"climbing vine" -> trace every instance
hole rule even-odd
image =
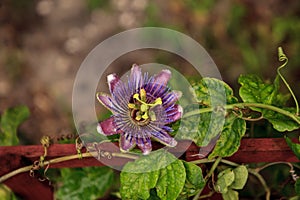
[[[165,148],[157,150],[145,155],[138,151],[123,153],[117,153],[104,151],[97,148],[97,144],[84,144],[77,138],[75,142],[78,154],[47,160],[47,149],[51,142],[47,137],[42,138],[41,142],[44,148],[44,154],[32,165],[22,168],[0,177],[0,183],[17,174],[28,171],[32,177],[40,169],[44,169],[43,180],[53,179],[46,174],[49,165],[54,163],[94,156],[100,159],[104,157],[110,159],[117,157],[132,159],[123,168],[119,176],[120,186],[118,190],[112,194],[117,198],[130,199],[203,199],[219,192],[225,200],[239,199],[239,193],[245,186],[250,176],[254,176],[264,190],[264,195],[267,200],[271,198],[271,191],[261,172],[265,169],[274,165],[284,165],[289,167],[289,173],[294,185],[293,197],[295,200],[300,193],[300,179],[296,172],[300,167],[296,164],[284,162],[270,163],[257,167],[232,162],[225,159],[238,151],[242,138],[246,135],[247,123],[264,120],[271,124],[274,130],[281,132],[287,143],[294,153],[300,160],[300,144],[288,137],[286,133],[299,129],[300,125],[299,107],[297,99],[281,71],[287,64],[288,60],[282,49],[278,48],[279,61],[284,62],[277,70],[277,75],[273,81],[265,81],[257,75],[241,75],[238,80],[240,85],[239,92],[239,97],[235,96],[231,87],[221,80],[206,77],[201,79],[192,81],[192,89],[195,103],[183,108],[183,115],[181,119],[171,124],[170,127],[175,131],[170,134],[177,140],[191,140],[199,147],[212,146],[212,150],[207,152],[198,154],[199,159],[189,162],[177,158]],[[85,197],[89,199],[103,196],[112,185],[116,178],[112,169],[106,167],[98,168],[94,167],[81,169],[62,169],[60,179],[62,185],[58,187],[55,194],[58,199],[81,199]],[[9,110],[1,116],[1,132],[0,136],[8,145],[16,144],[17,139],[15,129],[28,115],[28,110],[22,106],[18,115],[16,110]],[[147,100],[139,100],[147,94],[136,96],[140,102],[129,104],[134,109],[141,104],[141,110],[148,115]],[[292,97],[295,107],[287,107],[287,102]],[[284,85],[288,90],[289,94],[283,94],[280,89]],[[210,192],[203,194],[204,187],[210,188]],[[82,154],[83,145],[88,151]],[[96,183],[88,186],[88,182]],[[221,104],[224,99],[227,104]],[[11,119],[16,120],[12,124]],[[222,95],[225,91],[225,98]],[[213,115],[214,120],[210,121]],[[117,139],[113,138],[110,142]]]

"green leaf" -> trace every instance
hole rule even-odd
[[[233,182],[230,187],[230,188],[235,189],[243,189],[243,188],[245,185],[247,181],[248,177],[248,171],[246,166],[242,165],[239,166],[234,169],[233,170],[234,176],[235,174],[234,178],[235,177]]]
[[[299,160],[300,160],[300,144],[294,143],[292,141],[289,137],[285,137],[285,139],[288,145],[292,150]]]
[[[278,86],[270,83],[265,83],[261,78],[256,75],[249,74],[251,75],[241,75],[238,80],[238,81],[241,85],[239,92],[239,93],[241,97],[244,102],[253,103],[262,103],[271,105],[274,102],[281,102],[283,98],[282,96],[278,96]],[[261,108],[253,108],[253,110],[260,111],[261,111]]]
[[[229,191],[229,187],[234,181],[235,177],[234,173],[231,168],[229,168],[222,171],[218,174],[216,185],[215,187],[217,192],[223,193],[227,193]]]
[[[121,184],[120,193],[122,197],[122,199],[148,199],[150,196],[150,189],[154,188],[157,182],[159,175],[159,171],[141,172],[140,173],[128,172],[127,171],[128,170],[135,169],[142,166],[139,161],[139,160],[134,161],[136,162],[130,162],[125,165],[123,169],[123,170],[127,170],[121,172],[121,174],[120,178]]]
[[[179,129],[176,135],[176,139],[182,140],[186,139],[191,140],[198,146],[204,146],[208,145],[210,141],[214,138],[222,131],[225,119],[224,116],[223,112],[214,113],[213,117],[211,112],[207,113],[198,114],[185,118],[181,119]],[[200,109],[199,105],[195,104],[192,104],[184,109],[184,113],[187,113],[192,111],[196,111]]]
[[[299,177],[296,181],[295,186],[295,188],[296,194],[300,196],[300,179]]]
[[[69,168],[61,169],[61,180],[63,185],[60,187],[58,189],[55,193],[56,198],[61,200],[66,199],[66,200],[71,199],[75,200],[88,199],[96,199],[102,197],[105,193],[111,186],[113,182],[114,175],[113,170],[107,167],[88,167],[86,168],[77,168],[71,169]]]
[[[0,184],[0,199],[7,200],[17,200],[17,197],[14,195],[13,191],[4,184]]]
[[[184,187],[180,195],[180,199],[187,199],[192,196],[196,195],[200,189],[202,189],[205,185],[205,181],[203,177],[201,168],[198,166],[192,163],[184,161],[182,161],[184,165],[186,172],[186,178]]]
[[[185,169],[183,165],[182,161],[181,161],[177,159],[166,167],[161,169],[159,178],[157,182],[156,189],[158,197],[159,197],[163,200],[174,200],[178,197],[182,190],[184,185],[186,176]]]
[[[189,162],[183,161],[184,166],[186,171],[186,181],[193,185],[194,186],[198,189],[202,189],[205,185],[205,181],[203,177],[202,170],[200,167],[194,164]]]
[[[196,145],[201,146],[207,146],[213,138],[219,135],[223,128],[225,120],[225,111],[222,107],[227,104],[237,103],[238,99],[233,95],[233,90],[224,82],[220,80],[213,78],[204,78],[197,82],[193,83],[191,89],[198,104],[196,105],[191,105],[184,109],[184,113],[195,112],[201,113],[202,114],[197,114],[181,119],[180,126],[178,132],[175,136],[179,139],[185,139],[192,140]],[[212,107],[214,108],[212,112],[201,112],[202,109],[206,109]]]
[[[274,83],[267,83],[262,80],[256,75],[241,75],[239,78],[239,82],[241,85],[239,93],[243,101],[247,103],[261,103],[275,106],[283,109],[292,113],[297,112],[292,108],[285,108],[284,106],[287,101],[290,97],[290,94],[286,94],[286,95],[279,93],[279,79],[278,75],[275,79]],[[251,107],[251,109],[262,113],[263,117],[269,121],[273,126],[273,128],[281,132],[287,131],[291,131],[300,128],[299,124],[290,118],[286,116],[274,111],[261,108]]]
[[[155,151],[146,156],[143,156],[133,162],[128,162],[124,167],[122,171],[120,176],[121,180],[121,187],[120,192],[123,199],[148,199],[150,196],[150,189],[156,188],[157,196],[163,199],[176,199],[181,191],[184,185],[186,176],[185,169],[183,165],[182,161],[178,160],[175,156],[167,152],[163,149]]]
[[[202,79],[199,83],[197,82],[192,85],[192,87],[196,100],[201,104],[210,107],[221,106],[227,104],[237,103],[238,99],[233,95],[233,91],[229,85],[228,85],[224,82],[218,79],[212,78],[207,78],[207,77]]]
[[[273,128],[280,132],[291,131],[295,130],[300,128],[300,124],[299,124],[290,118],[280,113],[269,110],[263,109],[262,111],[264,118],[265,118],[272,124]],[[281,108],[292,113],[295,113],[295,109],[293,108]],[[300,120],[300,119],[298,116],[299,120]]]
[[[277,75],[274,81],[273,86],[274,84],[274,89],[273,94],[274,96],[272,104],[277,106],[280,107],[285,107],[286,104],[289,99],[290,99],[291,95],[290,93],[284,94],[280,93],[279,88],[280,90],[280,77],[281,76]],[[296,109],[294,109],[295,114],[296,113]],[[289,107],[288,109],[290,109]]]
[[[19,142],[17,135],[17,130],[18,126],[28,118],[30,113],[28,108],[25,106],[19,106],[5,110],[1,117],[0,124],[1,131],[0,134],[0,145],[3,146],[13,145],[17,145]]]
[[[239,198],[238,192],[237,192],[233,190],[229,189],[226,193],[222,193],[223,200],[238,200]]]
[[[215,186],[215,190],[218,192],[222,193],[222,195],[223,199],[234,200],[234,199],[238,199],[238,192],[237,192],[232,189],[243,189],[247,181],[248,177],[248,171],[246,167],[247,166],[241,165],[234,169],[228,168],[222,171],[218,174],[218,178]]]
[[[224,127],[219,139],[218,139],[214,149],[208,158],[211,159],[217,156],[223,157],[227,157],[233,155],[238,149],[240,145],[240,142],[246,131],[246,124],[245,120],[238,118],[235,115],[231,114],[226,117],[226,118]]]

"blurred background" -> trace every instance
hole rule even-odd
[[[276,70],[279,65],[277,54],[277,47],[282,46],[289,59],[288,67],[282,72],[300,99],[300,59],[299,55],[300,47],[300,1],[294,0],[281,1],[277,0],[263,1],[241,0],[167,0],[163,1],[155,0],[27,0],[0,0],[0,114],[7,108],[22,104],[30,108],[31,116],[21,127],[19,136],[23,144],[38,144],[42,135],[56,136],[75,132],[71,109],[73,83],[78,69],[82,61],[93,48],[102,41],[111,36],[122,31],[136,27],[151,26],[164,27],[179,31],[191,37],[200,43],[211,56],[219,68],[225,82],[235,89],[236,95],[238,87],[237,78],[242,73],[255,73],[264,78],[272,80],[276,75]],[[187,63],[176,56],[167,53],[151,51],[141,51],[137,54],[134,52],[123,56],[114,63],[115,68],[123,72],[129,69],[133,63],[141,64],[151,62],[156,62],[171,66],[177,66],[182,71]]]

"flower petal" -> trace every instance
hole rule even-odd
[[[159,97],[163,97],[165,94],[166,92],[167,94],[168,88],[166,86],[161,84],[162,83],[149,82],[148,83],[144,85],[144,87],[147,92],[147,97],[150,102],[154,101],[155,99]]]
[[[161,72],[154,77],[154,82],[161,84],[165,86],[166,86],[171,76],[171,71],[169,70],[162,70]]]
[[[174,105],[173,109],[168,112],[167,113],[167,117],[166,122],[167,124],[170,123],[174,122],[178,120],[182,117],[183,111],[182,107],[179,105]]]
[[[120,80],[120,78],[115,74],[111,74],[107,76],[107,80],[109,87],[110,93],[112,94],[115,88],[115,87]]]
[[[135,146],[136,142],[136,141],[132,134],[128,133],[122,133],[120,137],[120,150],[123,152],[127,152],[133,148]]]
[[[117,128],[114,121],[114,117],[111,117],[103,121],[98,123],[97,129],[98,133],[103,134],[101,135],[105,135],[107,136],[117,134],[121,132],[122,131],[117,131]]]
[[[133,64],[132,69],[131,67],[130,82],[131,86],[130,87],[135,90],[132,92],[137,92],[137,90],[139,90],[143,85],[143,78],[141,69],[137,64]]]
[[[162,102],[163,102],[163,106],[167,108],[167,107],[171,106],[171,105],[176,103],[176,101],[177,101],[181,98],[182,94],[182,92],[180,91],[173,90],[173,91],[168,93],[163,97]]]
[[[162,130],[158,132],[154,132],[153,131],[152,136],[161,143],[167,146],[174,147],[177,145],[177,141],[169,135],[168,134],[166,131]]]
[[[152,146],[150,137],[136,137],[136,142],[138,146],[142,151],[144,155],[145,155],[149,154],[152,150]]]
[[[167,126],[164,126],[161,128],[167,132],[173,132],[173,129],[171,127]]]
[[[111,110],[112,106],[112,101],[110,96],[104,93],[97,93],[96,96],[99,102],[103,105],[108,109]]]

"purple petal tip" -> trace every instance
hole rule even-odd
[[[110,135],[117,134],[120,132],[118,131],[117,130],[114,122],[114,118],[112,117],[110,118],[109,118],[99,123],[98,122],[97,129],[98,133],[99,133],[106,136]]]
[[[143,150],[143,155],[147,155],[150,154],[151,150],[152,152],[152,149],[148,149],[144,151]]]
[[[155,82],[159,83],[163,85],[167,85],[168,82],[171,76],[171,71],[166,69],[164,70],[162,70],[159,74],[155,76]]]
[[[135,145],[136,143],[134,138],[130,135],[126,138],[126,133],[122,134],[121,133],[119,144],[121,153],[122,152],[127,152],[131,150]]]
[[[98,124],[97,127],[97,132],[103,135],[105,135],[102,129],[100,124]]]
[[[115,74],[111,74],[107,76],[107,80],[109,87],[109,89],[111,93],[113,92],[116,85],[119,81],[120,80],[118,76]]]
[[[96,96],[97,100],[108,109],[111,110],[112,106],[111,97],[108,95],[104,93],[97,93]]]

